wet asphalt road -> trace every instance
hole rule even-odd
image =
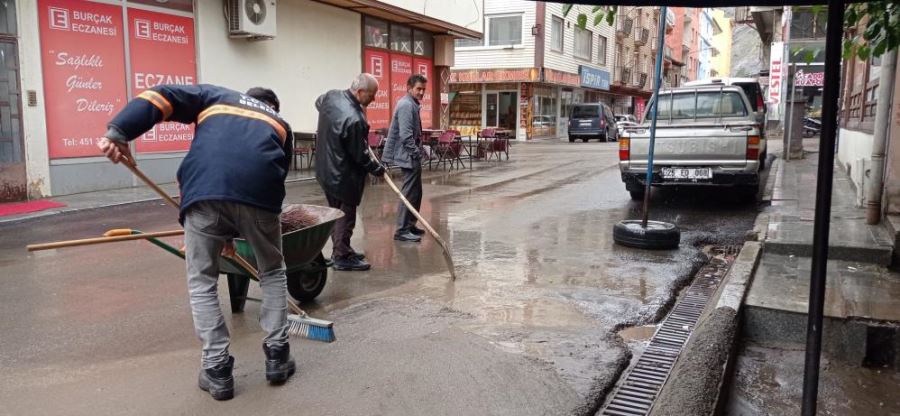
[[[231,351],[236,357],[237,398],[218,404],[195,387],[200,345],[193,334],[182,260],[142,241],[27,253],[25,244],[97,236],[111,228],[139,228],[148,232],[179,228],[173,210],[158,203],[145,203],[57,216],[0,228],[0,314],[6,317],[0,323],[0,414],[275,414],[346,415],[441,414],[470,415],[591,414],[631,356],[617,329],[656,321],[703,259],[702,245],[741,243],[758,210],[725,192],[668,191],[654,192],[652,218],[676,223],[683,232],[679,250],[656,252],[628,249],[613,244],[611,229],[618,220],[639,217],[640,204],[631,201],[618,176],[616,143],[542,142],[514,145],[512,161],[478,165],[474,171],[426,174],[423,214],[452,247],[460,280],[449,283],[439,246],[428,238],[420,245],[392,241],[396,200],[384,184],[368,187],[353,240],[355,249],[365,252],[374,268],[368,272],[330,272],[326,291],[306,307],[312,315],[335,321],[338,342],[328,344],[296,340],[291,344],[300,372],[283,387],[265,385],[257,304],[248,303],[245,313],[230,315],[224,278],[219,293],[233,337]],[[324,198],[315,182],[289,184],[288,202],[324,204]],[[259,287],[251,287],[250,296],[260,297]]]

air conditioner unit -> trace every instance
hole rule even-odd
[[[229,37],[236,38],[247,38],[257,40],[271,39],[275,37],[276,33],[276,0],[226,0],[226,15],[229,33]]]

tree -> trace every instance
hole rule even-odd
[[[590,13],[593,17],[593,26],[597,26],[605,20],[611,27],[614,23],[615,17],[619,6],[594,6]],[[577,26],[582,29],[586,28],[589,17],[587,13],[580,12],[577,16]],[[565,4],[563,7],[563,14],[565,18],[567,16],[573,8],[573,4]]]
[[[845,59],[855,55],[862,60],[867,60],[871,57],[879,57],[886,52],[897,48],[900,44],[900,4],[895,0],[877,0],[863,3],[853,3],[847,6],[845,13],[845,29],[850,35],[845,37],[843,45],[843,54]],[[861,24],[865,25],[861,33],[856,33],[855,29]]]

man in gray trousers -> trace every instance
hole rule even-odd
[[[260,324],[267,334],[263,341],[266,379],[272,383],[283,383],[295,373],[295,363],[289,354],[285,265],[282,253],[281,227],[279,215],[285,195],[284,183],[292,152],[290,127],[278,114],[280,102],[273,91],[255,87],[245,94],[212,85],[162,85],[143,92],[125,106],[109,124],[105,137],[99,140],[98,147],[115,164],[125,159],[133,161],[128,144],[162,120],[196,124],[196,132],[189,151],[178,170],[181,198],[179,221],[184,225],[187,269],[187,283],[196,334],[202,342],[201,367],[198,384],[216,400],[228,400],[234,396],[233,358],[229,353],[229,334],[219,303],[218,288],[220,256],[235,252],[231,239],[240,236],[254,249],[263,297],[260,313]]]
[[[422,131],[422,126],[420,114],[420,103],[426,90],[427,80],[424,76],[416,74],[410,77],[407,82],[407,88],[408,94],[398,101],[393,116],[384,150],[383,161],[390,164],[400,167],[404,175],[402,191],[407,200],[419,211],[422,199],[421,163],[420,138]],[[397,229],[393,238],[399,241],[420,242],[425,231],[416,227],[416,218],[401,201],[398,208]]]

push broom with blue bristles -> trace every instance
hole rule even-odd
[[[333,322],[312,318],[289,298],[287,298],[287,304],[294,314],[289,314],[287,318],[289,323],[288,335],[297,336],[313,340],[325,342],[332,342],[336,339],[333,328]],[[176,209],[180,209],[180,204],[145,175],[130,158],[123,157],[121,161],[130,171],[158,194],[168,203]],[[239,264],[254,276],[257,281],[259,280],[258,273],[254,267],[242,257],[235,252],[230,258]]]

